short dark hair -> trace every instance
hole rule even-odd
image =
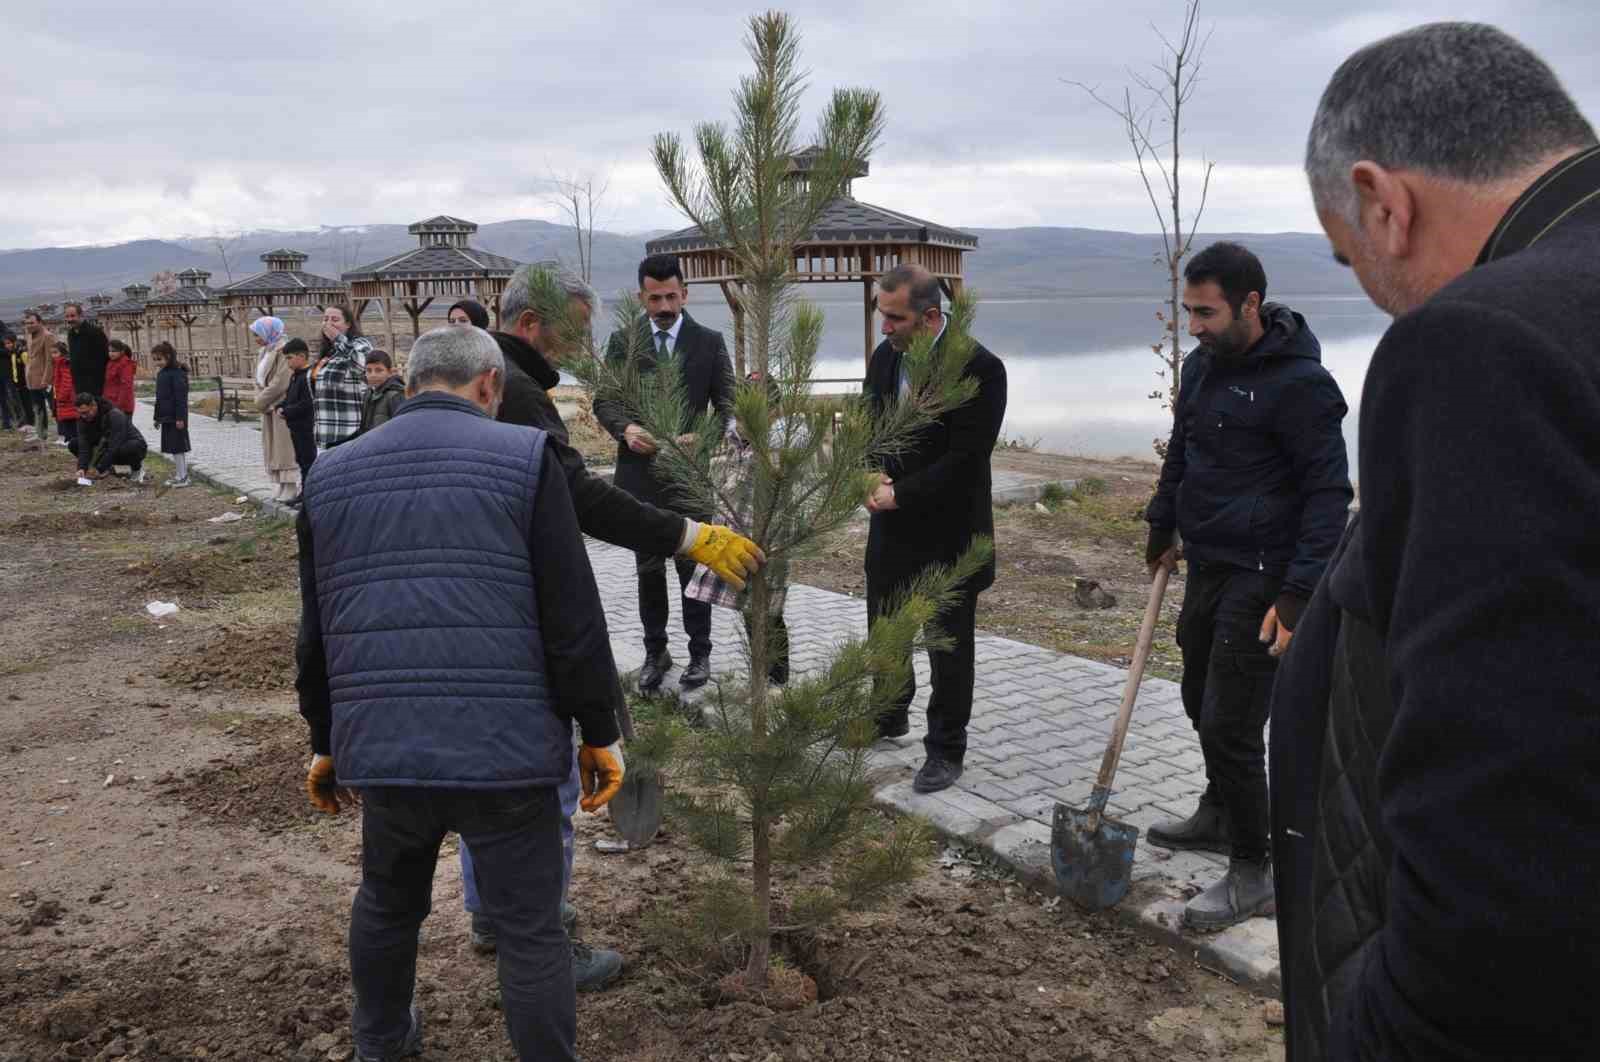
[[[1259,259],[1243,245],[1228,240],[1210,245],[1194,256],[1185,267],[1184,277],[1187,283],[1196,285],[1210,281],[1217,283],[1234,314],[1238,314],[1246,297],[1252,291],[1257,292],[1264,303],[1267,291],[1267,278]]]
[[[55,345],[57,351],[62,357],[70,357],[70,351],[68,345],[64,342],[58,340]]]
[[[22,318],[24,324],[29,317],[33,318],[41,323],[43,322],[43,317],[36,311],[29,310],[23,313]]]
[[[366,356],[365,360],[368,365],[376,364],[381,365],[392,371],[393,369],[393,363],[391,357],[388,352],[380,349],[372,349]]]
[[[1348,219],[1354,216],[1356,195],[1349,176],[1354,163],[1368,159],[1388,169],[1413,170],[1434,177],[1482,185],[1510,178],[1557,152],[1573,151],[1595,144],[1596,133],[1548,65],[1528,47],[1494,26],[1467,22],[1442,22],[1419,26],[1368,45],[1344,60],[1323,92],[1308,136],[1305,165],[1316,205]]]
[[[82,303],[77,301],[68,301],[62,305],[63,314],[67,308],[76,308],[81,315],[85,313]]]
[[[111,339],[108,343],[109,349],[117,351],[130,356],[132,355],[132,349],[126,342],[119,339]]]
[[[305,340],[299,337],[289,338],[283,348],[284,357],[299,353],[309,355],[309,349]]]
[[[894,267],[879,279],[878,286],[880,291],[893,292],[909,285],[909,302],[911,311],[919,317],[929,309],[938,309],[941,305],[941,288],[937,277],[921,265],[907,263]]]
[[[643,259],[638,266],[638,286],[642,291],[644,282],[647,277],[659,281],[666,281],[676,278],[682,283],[684,279],[679,261],[676,255],[664,254],[652,254]]]
[[[74,398],[74,406],[78,407],[93,406],[97,405],[98,399],[94,394],[87,392],[78,392]]]
[[[154,345],[150,352],[153,359],[163,364],[177,366],[177,352],[171,343],[167,341],[161,341]]]

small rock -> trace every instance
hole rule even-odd
[[[327,1053],[326,1058],[331,1062],[349,1062],[354,1056],[353,1048],[349,1046],[341,1046],[333,1049]]]
[[[103,1056],[107,1058],[119,1058],[128,1054],[129,1048],[127,1041],[118,1036],[108,1043],[102,1051]]]
[[[320,1055],[325,1055],[339,1047],[339,1036],[332,1032],[323,1032],[312,1038],[306,1045],[313,1053]]]
[[[1046,505],[1041,502],[1034,502],[1034,510],[1039,513],[1048,515],[1050,513],[1050,509]]]
[[[1267,1026],[1279,1027],[1285,1024],[1284,1005],[1279,1001],[1268,1001],[1265,1006],[1263,1012],[1263,1018]]]
[[[1117,604],[1115,596],[1104,590],[1096,580],[1079,577],[1074,580],[1074,600],[1080,607],[1094,609],[1104,609],[1113,607]]]

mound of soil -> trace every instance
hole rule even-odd
[[[158,557],[135,564],[128,571],[136,580],[135,587],[141,592],[180,598],[185,595],[200,600],[271,588],[280,585],[286,574],[272,557],[207,550],[188,550]]]
[[[294,653],[297,625],[295,621],[285,621],[271,626],[244,628],[225,626],[198,648],[173,659],[160,673],[160,677],[170,684],[197,691],[283,691],[292,689],[295,671]]]
[[[305,724],[295,717],[279,716],[252,720],[233,731],[236,738],[259,747],[236,763],[224,764],[184,775],[164,776],[156,780],[162,794],[223,827],[246,826],[272,835],[313,822],[320,816],[308,803],[303,785],[309,754]]]
[[[114,506],[110,509],[83,513],[26,513],[11,521],[6,527],[7,531],[25,539],[35,539],[53,537],[62,534],[155,527],[181,523],[182,519],[176,514],[167,515],[144,512],[130,512]]]

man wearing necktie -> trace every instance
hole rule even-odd
[[[639,372],[678,371],[685,400],[683,431],[688,432],[709,404],[720,416],[725,430],[733,415],[734,381],[732,364],[722,335],[695,322],[683,309],[688,293],[675,255],[651,255],[638,268],[639,298],[648,316],[640,327],[645,334],[633,338],[632,350],[653,352],[640,358]],[[598,402],[595,407],[596,418],[619,443],[614,484],[647,503],[699,520],[710,520],[711,513],[691,512],[652,468],[657,442],[617,404]],[[643,624],[646,659],[638,677],[641,690],[657,689],[674,664],[668,649],[667,627],[669,608],[664,556],[636,551],[640,618]],[[682,601],[683,624],[689,641],[689,664],[679,679],[684,689],[700,688],[710,679],[711,605],[684,597]],[[607,360],[622,362],[630,355],[628,337],[618,332],[608,341]],[[681,590],[694,573],[695,561],[681,557],[675,559]]]

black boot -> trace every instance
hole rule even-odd
[[[1146,839],[1150,844],[1169,849],[1209,851],[1224,855],[1231,855],[1231,831],[1226,809],[1219,804],[1202,801],[1193,816],[1181,822],[1168,821],[1150,827]]]
[[[673,661],[668,651],[663,649],[659,653],[648,655],[639,673],[638,685],[641,692],[651,693],[659,689],[667,673],[673,667]]]
[[[708,655],[694,655],[680,678],[680,686],[687,691],[702,687],[709,681],[711,674]]]

